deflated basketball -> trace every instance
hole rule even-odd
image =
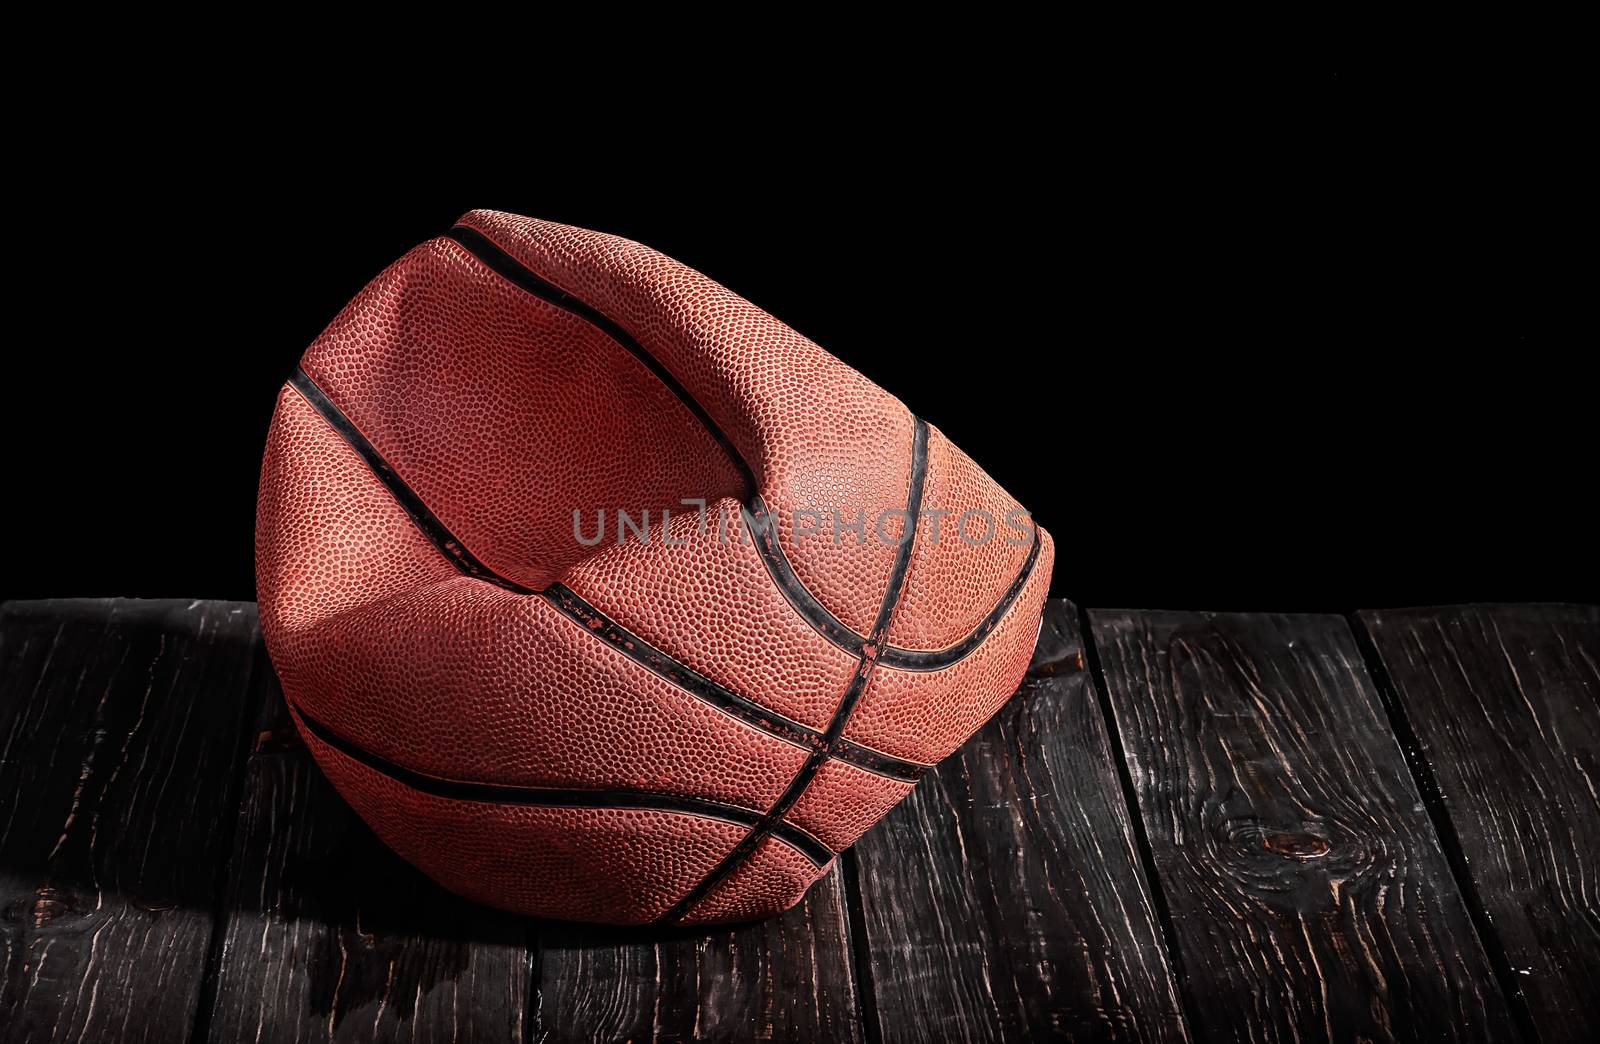
[[[1035,642],[1052,561],[1051,539],[973,461],[889,394],[766,313],[689,268],[629,240],[508,214],[474,210],[446,235],[417,247],[376,277],[311,346],[279,397],[264,458],[257,514],[257,580],[264,634],[297,725],[330,780],[387,844],[447,887],[488,904],[538,916],[625,923],[713,923],[762,917],[790,907],[844,850],[1003,704],[1020,680]]]

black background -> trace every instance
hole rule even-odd
[[[1093,606],[1304,609],[1501,600],[1594,600],[1592,323],[1582,317],[1593,242],[1578,227],[1576,151],[1582,136],[1556,83],[1469,70],[1416,79],[1332,66],[1242,77],[1195,72],[1008,84],[1000,98],[911,85],[845,120],[822,103],[749,117],[685,115],[683,98],[600,134],[567,135],[578,119],[398,115],[385,124],[354,108],[313,134],[265,103],[218,123],[112,97],[91,126],[36,125],[11,244],[23,271],[13,290],[5,421],[10,459],[2,597],[102,595],[252,598],[252,525],[257,468],[275,394],[308,341],[379,268],[473,207],[493,207],[591,227],[643,241],[713,276],[841,356],[946,432],[1051,528],[1059,542],[1054,591]]]

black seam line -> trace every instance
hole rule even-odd
[[[783,551],[777,536],[778,526],[777,516],[768,510],[759,495],[752,495],[750,506],[744,507],[744,521],[754,544],[775,585],[794,609],[821,635],[846,652],[858,656],[870,639],[857,634],[821,604],[798,577]],[[1035,525],[1032,543],[1021,569],[991,610],[968,635],[948,647],[934,650],[921,650],[883,645],[877,657],[879,663],[897,669],[919,672],[933,672],[952,665],[976,651],[1016,601],[1035,568],[1041,543]]]
[[[780,829],[790,808],[798,801],[835,748],[876,665],[879,647],[874,640],[863,647],[857,668],[824,734],[825,747],[809,756],[776,803],[738,845],[671,908],[657,918],[656,924],[667,924],[679,920],[735,870],[765,838]],[[925,477],[928,430],[926,423],[917,418],[914,431],[910,489],[901,541],[872,632],[875,640],[887,632],[900,599],[909,570],[921,508]]]
[[[901,759],[841,737],[834,742],[831,754],[837,759],[869,772],[899,781],[915,783],[933,766],[927,764]]]
[[[539,276],[490,240],[487,236],[470,226],[458,225],[447,231],[446,236],[502,277],[535,296],[588,322],[610,337],[642,363],[677,397],[721,448],[738,471],[747,488],[753,492],[755,486],[753,471],[733,444],[704,408],[666,368],[618,323],[577,297]]]
[[[497,574],[469,551],[430,509],[305,371],[298,368],[289,382],[361,457],[419,529],[461,572],[519,594],[541,596],[560,612],[579,623],[586,631],[692,696],[775,737],[811,750],[821,749],[825,742],[820,732],[770,710],[718,684],[631,633],[558,582],[539,592]],[[835,756],[865,770],[903,781],[917,781],[928,767],[852,744],[839,749]]]
[[[475,228],[457,224],[445,235],[496,273],[541,300],[581,318],[609,336],[647,368],[684,404],[722,449],[739,472],[751,495],[743,510],[757,549],[782,594],[810,625],[830,641],[856,656],[870,639],[860,635],[839,621],[799,580],[774,536],[777,518],[767,510],[756,489],[753,469],[696,398],[646,349],[618,323],[569,292],[538,275]],[[978,629],[944,650],[914,650],[883,646],[878,662],[904,670],[933,671],[953,664],[973,652],[1019,594],[1031,571],[1035,557],[1031,555],[1023,570]],[[752,514],[771,523],[761,530],[752,525]]]
[[[794,609],[821,635],[849,653],[859,656],[866,640],[839,620],[805,587],[782,550],[778,539],[779,517],[768,509],[759,494],[752,494],[751,500],[742,510],[745,526],[775,585]]]
[[[921,502],[925,483],[929,432],[926,421],[915,418],[910,487],[900,544],[886,588],[886,592],[870,637],[873,649],[863,651],[875,658],[880,649],[876,648],[886,636],[908,575],[914,547],[916,530],[920,520]]]
[[[288,382],[364,461],[418,528],[461,572],[518,594],[532,594],[537,592],[497,574],[468,550],[397,473],[366,437],[301,367],[297,367]]]
[[[918,650],[889,646],[885,646],[878,656],[878,662],[882,665],[904,670],[923,672],[940,670],[970,655],[985,641],[1009,611],[1030,578],[1038,559],[1042,542],[1039,537],[1037,527],[1034,527],[1033,542],[1022,568],[1006,592],[991,611],[972,632],[956,644],[940,650]]]
[[[760,822],[761,813],[728,803],[656,792],[619,789],[585,789],[547,788],[451,780],[416,772],[366,750],[308,714],[303,707],[291,701],[291,706],[315,737],[349,758],[413,790],[448,799],[506,805],[611,809],[642,809],[687,814],[748,826]],[[776,836],[799,851],[819,867],[826,865],[835,855],[822,841],[790,823],[787,830],[780,829]]]
[[[820,734],[815,730],[766,708],[724,687],[669,656],[611,620],[571,589],[557,582],[550,585],[542,594],[552,606],[621,653],[677,687],[776,737],[807,749],[820,747]]]
[[[565,585],[556,582],[540,593],[551,605],[626,656],[677,687],[775,737],[809,750],[823,750],[827,744],[823,733],[769,709],[713,681],[622,627]],[[928,767],[854,744],[840,745],[835,757],[896,780],[916,782]]]

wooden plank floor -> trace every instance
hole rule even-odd
[[[75,600],[0,605],[0,1041],[421,1041],[768,1040],[875,1042],[1045,1040],[1596,1040],[1600,1021],[1585,999],[1600,959],[1600,609],[1565,606],[1458,607],[1324,616],[1079,610],[1054,601],[1031,670],[1018,694],[782,918],[713,932],[621,930],[523,920],[445,894],[378,843],[322,778],[289,724],[248,603]]]
[[[1404,716],[1402,730],[1430,799],[1442,806],[1462,878],[1483,916],[1484,934],[1528,1020],[1544,1040],[1600,1040],[1600,1011],[1590,1005],[1600,954],[1600,712],[1600,608],[1566,606],[1496,606],[1361,613],[1360,622],[1370,635]]]
[[[1192,1013],[1206,1038],[1250,1025],[1252,1039],[1293,1042],[1310,1027],[1329,1040],[1515,1038],[1509,1012],[1348,627],[1340,617],[1123,612],[1090,614],[1162,892],[1166,895]]]

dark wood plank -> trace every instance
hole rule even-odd
[[[857,846],[860,904],[879,1034],[884,1041],[1006,1040],[1069,1037],[1100,1040],[1183,1040],[1187,1036],[1149,892],[1143,877],[1096,690],[1085,667],[1076,611],[1068,602],[1051,602],[1030,675],[1017,696]]]
[[[521,1042],[525,1039],[534,963],[525,920],[471,903],[441,889],[385,847],[333,790],[295,733],[275,677],[266,671],[261,715],[247,769],[239,825],[228,875],[226,918],[200,1035],[212,1041],[360,1041],[371,1040]]]
[[[220,872],[236,811],[257,625],[254,605],[243,603],[102,600],[9,603],[0,608],[0,863],[0,929],[4,938],[4,983],[0,998],[0,1037],[8,1041],[184,1041],[191,1031],[212,931]]]
[[[588,1041],[858,1041],[861,1036],[843,885],[837,860],[834,869],[813,887],[801,903],[778,918],[736,928],[710,931],[609,930],[582,925],[547,923],[540,929],[541,985],[536,1040],[543,1042]]]
[[[1600,1011],[1588,994],[1600,977],[1600,676],[1600,608],[1571,606],[1487,606],[1368,612],[1359,614],[1388,674],[1427,777],[1434,783],[1471,879],[1473,897],[1488,914],[1490,945],[1505,955],[1509,979],[1522,994],[1540,1038],[1547,1043],[1600,1040]]]
[[[1179,950],[1198,1036],[1242,1040],[1515,1040],[1512,1019],[1348,625],[1341,617],[1098,611],[1091,614],[1094,638]]]

